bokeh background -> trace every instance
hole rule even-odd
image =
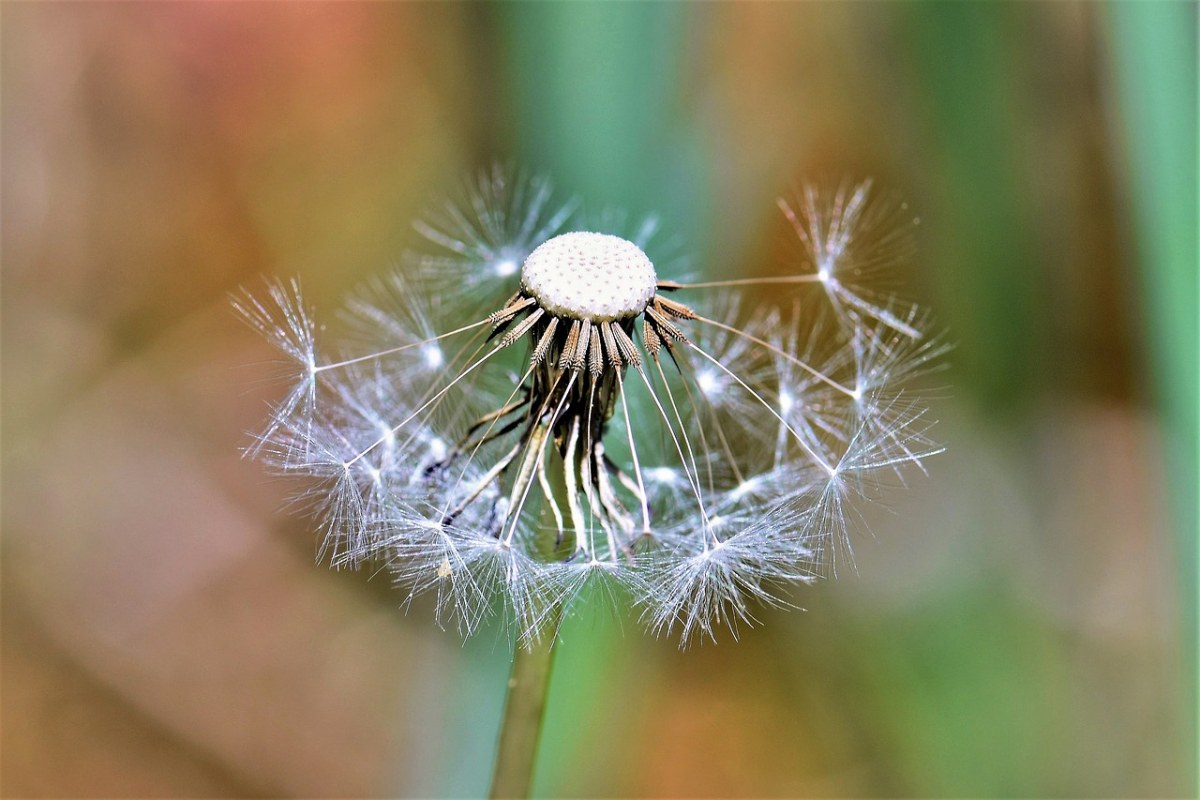
[[[3,4],[2,8],[3,646],[1,793],[6,796],[479,796],[488,783],[510,652],[498,631],[465,642],[435,627],[425,606],[404,615],[385,578],[313,566],[313,536],[304,520],[277,513],[285,490],[237,452],[282,387],[263,382],[268,348],[230,314],[227,293],[264,275],[300,276],[315,307],[333,309],[344,290],[395,263],[414,239],[409,221],[474,169],[500,159],[543,170],[590,202],[659,214],[702,270],[762,270],[785,252],[786,232],[772,199],[805,178],[873,177],[920,215],[920,257],[898,274],[910,296],[934,309],[956,347],[936,409],[948,453],[878,514],[857,544],[858,572],[798,593],[803,612],[770,612],[740,639],[680,651],[605,613],[569,623],[556,669],[535,789],[544,796],[1196,796],[1196,216],[1196,4],[1041,3],[493,5],[351,4]]]

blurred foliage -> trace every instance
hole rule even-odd
[[[957,300],[943,310],[959,343],[962,375],[994,414],[1020,413],[1044,379],[1045,364],[1036,343],[1045,339],[1048,299],[1042,290],[1044,278],[1035,248],[1036,225],[1029,224],[1037,209],[1024,201],[1025,180],[1019,143],[1014,128],[1022,124],[1026,98],[1015,95],[1011,77],[1023,70],[1020,21],[1025,12],[1017,6],[1002,4],[921,3],[909,6],[901,18],[915,61],[914,75],[933,112],[927,124],[947,195],[937,200],[956,211],[949,228],[960,257],[967,259],[971,268],[944,272],[941,280],[952,283]]]
[[[1197,308],[1200,280],[1198,229],[1200,218],[1196,182],[1200,169],[1198,158],[1197,5],[1179,2],[1144,6],[1118,2],[1111,9],[1116,84],[1122,115],[1132,215],[1143,269],[1144,305],[1156,399],[1165,425],[1164,448],[1177,540],[1176,560],[1183,603],[1184,656],[1188,674],[1197,674],[1198,627],[1197,604],[1187,600],[1197,598],[1200,525],[1200,484],[1198,410],[1200,406],[1200,315]],[[1195,756],[1200,745],[1196,738],[1197,690],[1194,682],[1183,697],[1183,706],[1190,710],[1183,729],[1184,757]]]

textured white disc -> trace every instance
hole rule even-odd
[[[655,293],[657,278],[652,262],[638,246],[617,236],[591,232],[571,232],[551,238],[536,248],[527,258],[522,269],[522,286],[525,292],[534,297],[542,307],[556,316],[603,322],[635,316],[643,312]]]

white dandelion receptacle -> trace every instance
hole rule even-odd
[[[551,609],[567,607],[594,581],[623,589],[653,631],[679,629],[683,640],[751,620],[755,604],[776,603],[781,587],[823,575],[849,554],[847,510],[861,500],[874,474],[900,470],[941,450],[929,439],[927,413],[911,386],[945,351],[916,308],[875,294],[862,283],[895,240],[896,210],[871,200],[869,184],[847,185],[825,195],[808,189],[783,209],[801,247],[795,270],[785,274],[695,282],[662,276],[651,258],[653,224],[627,230],[579,218],[572,205],[555,203],[548,183],[496,170],[481,174],[467,203],[416,226],[432,248],[348,302],[346,315],[358,340],[374,343],[357,356],[322,358],[311,316],[294,285],[274,284],[266,301],[245,295],[236,306],[295,366],[295,381],[251,449],[282,473],[315,481],[300,492],[323,528],[323,551],[334,564],[385,563],[409,598],[432,592],[439,615],[470,633],[500,607],[526,640],[539,636]],[[831,324],[818,328],[811,308],[799,315],[794,298],[805,291],[822,298]],[[736,297],[767,285],[776,303],[760,309]],[[468,297],[492,303],[466,319],[453,316],[472,307]]]
[[[583,231],[560,234],[539,245],[527,258],[521,272],[521,289],[537,300],[540,306],[555,315],[598,323],[637,316],[643,312],[655,293],[657,279],[652,262],[636,244],[614,235]]]

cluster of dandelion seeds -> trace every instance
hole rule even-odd
[[[652,219],[624,230],[624,217],[609,213],[589,220],[571,203],[558,201],[548,182],[495,168],[469,182],[462,202],[448,202],[415,226],[426,248],[351,298],[339,316],[345,335],[336,349],[328,348],[295,283],[270,283],[264,296],[240,295],[234,305],[289,361],[292,385],[248,450],[280,473],[304,479],[297,498],[320,524],[322,556],[336,566],[377,565],[389,571],[407,600],[429,593],[439,620],[470,634],[494,614],[507,621],[525,642],[540,636],[556,610],[596,592],[635,603],[653,632],[678,631],[683,642],[751,622],[756,608],[781,602],[787,586],[827,574],[849,560],[849,533],[872,486],[941,450],[928,436],[931,421],[911,382],[937,365],[945,346],[925,333],[926,316],[869,284],[898,257],[899,208],[872,197],[870,183],[804,191],[779,205],[794,231],[795,257],[782,274],[699,281],[662,273]]]

